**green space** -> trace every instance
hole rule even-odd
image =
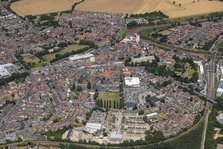
[[[191,58],[186,58],[180,59],[179,57],[175,56],[173,56],[173,58],[176,62],[176,64],[174,66],[173,73],[174,71],[173,77],[179,81],[187,83],[196,83],[198,79],[197,65],[195,64]]]
[[[162,12],[160,11],[155,11],[153,12],[149,12],[142,14],[134,14],[130,15],[130,18],[143,18],[147,20],[147,21],[151,21],[160,20],[166,18],[170,18]]]
[[[6,85],[10,82],[14,81],[18,82],[26,80],[24,79],[30,74],[26,72],[22,72],[24,73],[13,73],[10,77],[6,78],[4,78],[0,79],[0,87]]]
[[[99,92],[97,98],[97,102],[99,107],[106,108],[106,109],[109,108],[120,108],[122,100],[121,96],[119,92]]]
[[[129,16],[127,15],[126,14],[125,18],[143,18],[149,22],[149,25],[162,24],[164,24],[168,22],[164,21],[164,19],[168,19],[169,17],[162,12],[160,11],[155,11],[153,12],[149,12],[142,14],[133,14]],[[133,22],[129,22],[127,25],[128,28],[133,28],[139,26],[143,25],[141,24],[139,24],[135,21],[131,21]]]
[[[216,132],[214,129],[217,128],[221,129],[220,133],[222,136],[223,132],[223,125],[218,122],[216,118],[216,115],[217,117],[219,113],[222,113],[223,107],[223,97],[218,97],[217,99],[216,97],[217,104],[213,105],[211,114],[209,116],[208,127],[206,136],[205,149],[216,149],[218,143],[221,144],[223,144],[223,138],[221,137],[217,138],[216,140],[213,138]]]
[[[23,56],[22,54],[23,60],[28,66],[33,67],[40,67],[41,65],[41,60],[37,57],[33,55],[30,54],[29,56]]]
[[[77,51],[83,48],[84,48],[88,47],[84,45],[72,44],[73,45],[69,45],[63,49],[57,52],[44,55],[43,58],[48,64],[50,62],[57,57],[55,56],[60,54],[61,55],[62,55],[69,52],[76,51]]]
[[[61,13],[52,13],[48,14],[45,14],[37,16],[35,16],[29,15],[25,17],[29,20],[29,21],[33,23],[37,26],[39,27],[44,26],[50,26],[57,27],[58,25],[58,17],[59,17]]]
[[[59,129],[56,131],[47,131],[45,132],[41,131],[43,132],[38,132],[39,134],[44,135],[46,136],[48,140],[55,141],[67,141],[69,140],[64,140],[62,139],[62,135],[68,130],[72,127],[70,126],[66,127],[62,128],[64,129]]]
[[[222,55],[223,53],[223,43],[220,43],[219,48],[218,52],[219,51]]]
[[[126,59],[125,61],[125,65],[128,66],[144,66],[146,71],[147,71],[156,75],[165,77],[172,76],[175,80],[186,83],[196,83],[198,79],[197,65],[193,62],[193,59],[189,58],[185,58],[181,59],[175,55],[173,58],[176,62],[173,69],[169,69],[166,65],[162,65],[158,62],[161,61],[158,59],[160,58],[155,55],[155,60],[151,61],[153,62],[146,61],[148,62],[135,63],[134,65],[131,61],[131,58]],[[162,85],[161,84],[156,87],[162,87]]]
[[[142,39],[149,40],[157,40],[158,38],[159,42],[165,42],[167,38],[167,35],[165,35],[161,33],[159,33],[168,29],[167,27],[165,28],[157,28],[159,29],[153,28],[146,29],[144,30],[139,32],[139,33],[142,38]]]
[[[192,68],[192,66],[188,63],[186,63],[185,66],[185,71],[186,69],[185,73],[185,77],[189,79],[190,79],[194,76],[193,75],[196,71],[196,70]]]
[[[125,27],[121,32],[118,39],[119,42],[123,40],[126,36],[127,32],[127,28]]]

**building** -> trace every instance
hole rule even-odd
[[[5,78],[11,76],[11,75],[15,70],[15,68],[13,64],[9,63],[8,64],[0,65],[0,78]]]
[[[125,85],[131,87],[139,87],[140,85],[140,79],[137,77],[126,77],[124,78],[125,82]]]
[[[223,95],[223,78],[221,78],[219,82],[219,84],[217,90],[217,96],[219,96]]]
[[[107,127],[105,126],[107,121],[106,122],[107,114],[108,113],[99,111],[94,111],[91,116],[91,117],[89,121],[86,125],[84,129],[84,131],[89,133],[92,134],[96,135],[99,131],[101,131]]]
[[[155,61],[155,57],[153,56],[142,56],[144,57],[133,58],[130,60],[134,63],[138,63],[145,62],[149,61],[151,63],[154,59]]]
[[[98,123],[87,123],[84,129],[84,131],[90,133],[91,134],[95,134],[100,130],[102,129],[102,124]]]
[[[75,61],[85,59],[90,59],[90,61],[94,61],[95,59],[94,60],[94,55],[89,53],[84,53],[86,54],[77,54],[69,57],[70,62],[71,61]]]

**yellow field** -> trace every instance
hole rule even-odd
[[[121,13],[125,14],[127,13],[132,14],[136,14],[155,11],[159,11],[160,10],[172,18],[189,16],[219,11],[223,11],[223,2],[216,1],[200,0],[193,3],[193,0],[175,0],[177,4],[173,4],[173,0],[86,0],[80,4],[76,6],[76,9],[85,11],[108,12]],[[29,15],[35,15],[53,12],[63,11],[71,9],[72,4],[81,0],[22,0],[14,3],[10,7],[18,14],[22,16]],[[181,4],[181,6],[178,5]]]
[[[89,11],[104,12],[110,12],[119,13],[123,13],[123,14],[136,12],[141,6],[141,4],[145,1],[143,0],[87,0],[81,4],[77,5],[76,9],[77,8],[79,10]]]
[[[12,3],[11,8],[13,10],[19,15],[21,16],[32,15],[37,15],[49,13],[56,12],[64,11],[69,10],[71,10],[72,5],[76,2],[80,2],[82,0],[23,0],[19,1]]]
[[[193,0],[175,0],[177,4],[173,5],[173,0],[86,0],[85,2],[78,5],[77,8],[79,10],[89,11],[108,12],[114,12],[121,13],[126,14],[124,13],[136,14],[155,11],[159,11],[160,10],[172,18],[188,16],[201,14],[219,11],[223,11],[223,2],[216,1],[200,0],[197,2],[193,3]],[[181,6],[178,5],[181,3]]]

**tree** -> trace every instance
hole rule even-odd
[[[144,110],[140,110],[138,114],[141,115],[145,114],[144,113]]]
[[[87,88],[90,89],[91,89],[91,83],[92,82],[88,81]]]
[[[77,91],[80,92],[84,89],[80,86],[77,86]]]

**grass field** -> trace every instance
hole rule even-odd
[[[39,63],[40,59],[32,55],[28,57],[24,57],[24,61],[28,63]]]
[[[120,93],[116,92],[99,92],[98,97],[99,103],[101,100],[101,107],[108,108],[117,107],[117,108],[119,107],[121,96],[120,98]]]
[[[223,11],[223,2],[215,1],[201,0],[198,2],[193,3],[193,0],[176,0],[176,4],[173,4],[173,0],[86,0],[86,1],[78,5],[77,8],[78,10],[91,11],[110,12],[123,13],[138,14],[147,12],[158,11],[160,10],[166,14],[171,18],[181,17],[194,15],[213,12],[219,11]]]
[[[188,64],[190,63],[186,63],[185,67],[186,71],[185,74],[188,79],[191,79],[193,75],[195,72],[195,70]]]
[[[20,0],[22,1],[17,1],[13,3],[12,2],[11,9],[14,10],[18,15],[22,16],[31,15],[37,15],[50,13],[71,10],[72,6],[75,2],[79,2],[82,0]]]
[[[45,60],[47,61],[45,62],[49,62],[53,59],[54,59],[56,54],[63,54],[67,52],[75,51],[81,49],[88,46],[83,45],[73,44],[71,45],[70,45],[67,47],[63,49],[58,52],[44,55],[43,58]]]
[[[115,92],[100,92],[98,96],[99,99],[106,100],[119,100],[120,98],[119,93]]]

